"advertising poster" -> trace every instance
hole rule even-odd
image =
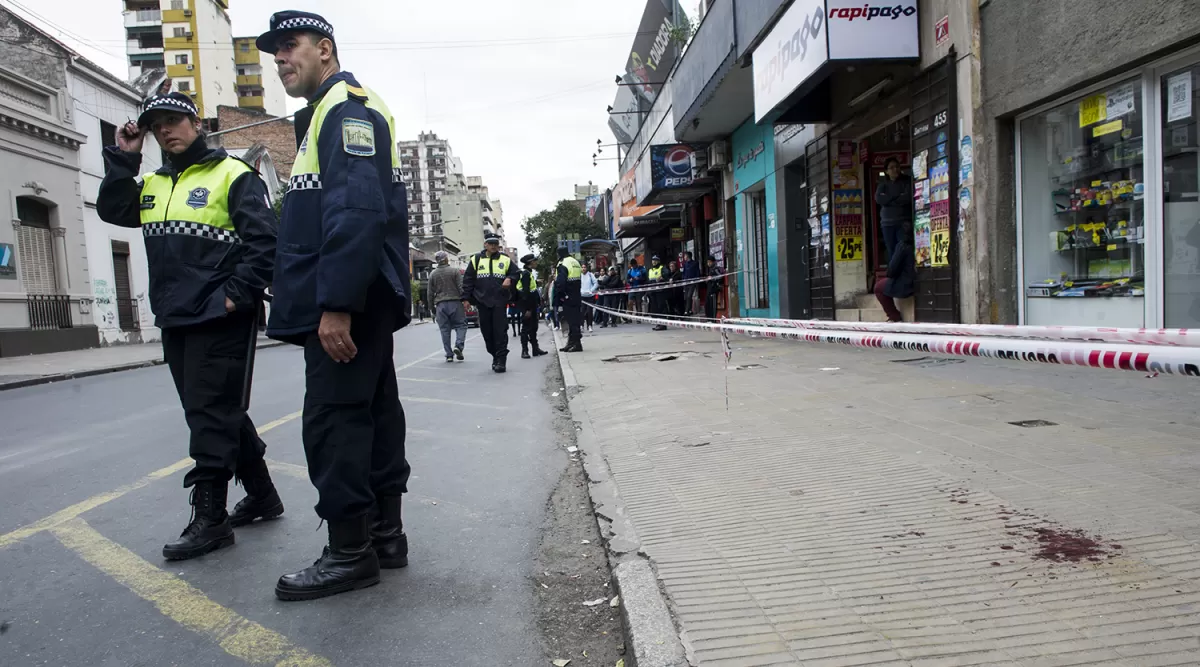
[[[949,265],[950,235],[950,219],[948,215],[931,217],[930,226],[930,241],[931,267],[944,267]]]
[[[931,254],[930,215],[928,211],[921,211],[916,214],[914,221],[914,236],[915,262],[918,267],[929,267],[931,264]]]
[[[834,190],[833,236],[835,260],[840,262],[845,261],[861,261],[864,254],[863,223],[863,199],[862,190],[854,189],[852,190]]]
[[[1192,75],[1191,70],[1171,76],[1167,81],[1168,92],[1167,97],[1167,123],[1173,122],[1189,118],[1192,114]]]
[[[842,170],[852,169],[855,165],[855,142],[847,140],[838,140],[838,168]]]
[[[912,176],[914,180],[923,180],[928,177],[927,170],[927,166],[928,150],[919,153],[913,158],[912,165]]]

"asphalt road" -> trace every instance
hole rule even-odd
[[[259,350],[251,413],[268,443],[268,457],[287,510],[282,520],[238,529],[236,546],[196,560],[168,563],[161,558],[161,545],[178,534],[188,520],[187,493],[182,487],[184,465],[162,472],[186,457],[187,430],[166,367],[157,367],[3,392],[0,405],[0,665],[242,665],[246,664],[345,665],[547,665],[539,633],[539,591],[535,591],[550,495],[570,471],[561,436],[555,437],[555,411],[542,395],[554,356],[524,362],[513,353],[506,376],[491,373],[476,330],[472,329],[465,363],[446,364],[435,327],[426,324],[398,332],[395,359],[409,428],[408,457],[414,469],[405,508],[412,563],[406,570],[386,571],[381,586],[304,604],[277,602],[272,589],[278,576],[313,562],[327,537],[312,509],[317,497],[306,476],[298,415],[303,393],[302,353],[289,347]],[[577,534],[595,532],[589,510],[571,516]],[[230,487],[230,508],[244,493]]]

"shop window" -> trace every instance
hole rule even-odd
[[[1166,75],[1162,81],[1162,133],[1164,212],[1163,256],[1164,260],[1164,326],[1172,328],[1200,328],[1200,166],[1197,159],[1200,154],[1199,124],[1200,108],[1196,98],[1197,84],[1200,79],[1200,63]]]
[[[1130,79],[1077,99],[1020,122],[1021,159],[1020,197],[1027,324],[1140,327],[1144,325],[1144,263],[1145,223],[1141,80]]]
[[[747,307],[760,309],[769,308],[769,298],[766,207],[765,192],[759,191],[746,194],[744,198],[746,208],[745,212],[746,256],[744,299]]]

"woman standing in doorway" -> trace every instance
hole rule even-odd
[[[912,215],[912,200],[911,183],[907,176],[902,173],[900,163],[896,158],[889,158],[885,165],[886,177],[879,182],[875,195],[876,202],[879,206],[879,217],[885,249],[885,262],[890,261],[897,246],[902,226],[906,222],[911,223]]]

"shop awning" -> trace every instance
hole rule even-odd
[[[649,237],[653,236],[666,227],[679,219],[679,211],[673,207],[663,206],[638,207],[632,211],[633,215],[620,217],[618,223],[617,238]]]

